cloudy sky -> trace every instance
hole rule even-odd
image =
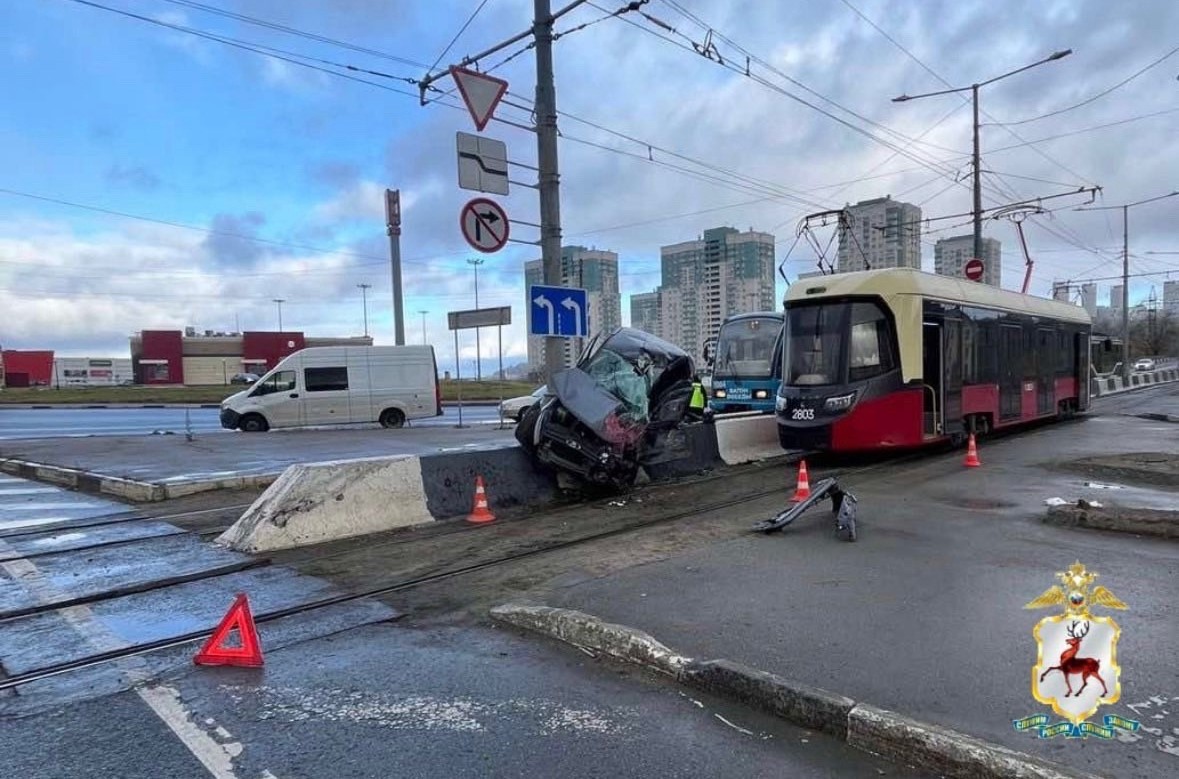
[[[378,344],[394,342],[382,193],[387,186],[402,191],[406,330],[411,343],[422,340],[422,320],[445,365],[455,358],[444,312],[475,307],[472,256],[458,230],[458,210],[474,193],[457,187],[454,132],[475,130],[454,93],[422,107],[412,80],[523,31],[530,24],[532,2],[517,0],[25,0],[4,3],[0,46],[0,343],[9,348],[52,348],[65,355],[122,356],[130,334],[142,329],[274,329],[280,297],[284,327],[318,335],[357,335],[363,328],[361,284],[368,284],[369,327]],[[796,232],[804,215],[887,194],[922,206],[925,268],[932,271],[935,240],[969,231],[970,182],[971,114],[967,92],[898,103],[891,98],[971,85],[1071,48],[1071,55],[981,88],[984,208],[1101,186],[1095,203],[1082,193],[1048,200],[1024,224],[1035,267],[1031,292],[1048,296],[1053,280],[1101,279],[1101,303],[1121,266],[1121,211],[1075,212],[1074,208],[1137,202],[1179,189],[1179,5],[1170,0],[1073,0],[729,2],[725,0],[650,0],[638,12],[610,18],[620,0],[593,0],[560,19],[555,47],[564,242],[619,252],[626,322],[628,296],[658,283],[659,247],[722,225],[773,232],[787,279],[815,269],[816,249]],[[1135,303],[1179,275],[1178,197],[1130,209],[1130,251]],[[536,65],[528,50],[493,71],[510,82],[509,97],[483,134],[506,141],[512,161],[535,165],[535,136],[528,131]],[[515,324],[504,337],[510,363],[525,356],[522,265],[539,254],[525,243],[486,257],[478,275],[480,305],[512,305]],[[1024,263],[1012,222],[988,218],[984,233],[1003,241],[1003,287],[1019,289]],[[538,222],[536,191],[518,186],[500,200],[514,220]],[[482,61],[486,71],[521,49],[518,44]],[[474,358],[474,335],[463,334],[462,357]],[[521,223],[512,236],[534,241],[537,231]],[[494,338],[483,338],[484,359],[494,356]],[[820,249],[831,236],[831,228],[813,234]],[[528,181],[528,168],[515,168],[514,180]]]

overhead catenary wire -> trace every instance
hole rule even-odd
[[[1106,89],[1086,99],[1072,105],[1036,116],[1016,121],[1005,121],[1000,124],[1007,127],[1021,125],[1060,115],[1077,109],[1090,104],[1126,85],[1145,73],[1161,64],[1179,52],[1179,47],[1175,47],[1165,54],[1121,81]]]
[[[776,196],[789,198],[789,195],[783,195],[782,190],[771,190],[766,187],[767,182],[762,182],[756,179],[753,179],[746,177],[745,182],[744,191],[759,191],[765,193],[770,197]],[[627,156],[638,158],[638,155],[634,155],[618,149],[600,144],[595,144],[592,142],[587,142],[583,139],[578,139],[565,136],[567,140],[580,143],[586,143],[591,146],[613,152],[623,154]],[[698,178],[700,177],[699,172],[695,171],[688,171],[679,166],[668,165],[660,161],[649,159],[648,161],[654,162],[675,171],[689,175],[692,175]],[[397,93],[417,97],[411,94],[402,90],[391,89],[386,85],[377,84],[364,79],[359,79],[353,78],[352,80],[371,86],[377,86]],[[607,132],[614,132],[621,137],[628,138],[629,141],[640,144],[644,144],[645,142],[622,133],[618,133],[595,123],[591,123],[595,126]],[[698,165],[710,165],[707,163],[703,163],[700,161],[685,155],[678,155],[683,159]],[[322,69],[322,72],[347,78],[350,77],[346,74],[340,73],[330,70]],[[740,174],[722,168],[718,170],[724,175],[735,175],[739,176]],[[110,9],[95,3],[84,2],[83,0],[83,4],[90,5],[108,10],[116,10],[114,9]],[[221,42],[229,42],[222,36],[212,36],[211,39]],[[461,106],[445,103],[440,103],[457,110],[462,110]],[[247,49],[260,54],[268,54],[264,51],[259,51],[256,49]],[[526,47],[512,56],[517,56],[528,48]],[[564,115],[577,121],[580,117],[571,117],[567,114]],[[154,20],[143,18],[143,21],[149,21],[155,23],[156,20]],[[294,63],[310,67],[306,63],[300,62]],[[676,154],[676,153],[669,150],[664,150],[665,153]],[[343,67],[350,67],[346,65],[339,65],[339,63],[332,63],[335,65]],[[925,163],[922,167],[929,167],[929,163]],[[713,176],[711,180],[716,181],[717,177]],[[405,78],[406,81],[412,82],[412,79]],[[647,144],[648,149],[652,148],[651,144]],[[194,31],[193,34],[200,34],[199,31]],[[135,18],[142,18],[135,15],[131,15]],[[602,17],[602,20],[609,17],[607,16]],[[772,187],[776,187],[778,185],[769,185]],[[271,46],[271,52],[275,51]],[[652,157],[649,153],[647,157]],[[604,230],[598,230],[599,233]],[[890,160],[886,160],[885,164],[889,161]],[[73,0],[77,2],[81,0]],[[299,57],[303,55],[295,55]],[[403,77],[395,77],[399,79]],[[511,124],[509,121],[505,123]],[[717,166],[713,166],[715,170]],[[733,182],[725,182],[730,184]],[[895,157],[896,153],[892,156]]]
[[[949,82],[896,40],[848,0],[840,0],[858,16],[865,21],[909,58],[915,62],[947,88],[953,88]],[[1001,123],[995,123],[1044,159],[1060,168],[1080,180],[1085,181],[1089,180],[1038,148],[1036,144],[1043,141],[1028,142],[1014,130]],[[980,112],[989,119],[995,120],[986,110],[980,108]],[[970,102],[968,98],[962,96],[964,104]],[[1074,240],[1079,240],[1074,233]],[[989,153],[995,153],[992,149]]]
[[[478,5],[458,31],[453,37],[442,52],[438,56],[432,65],[427,68],[428,71],[433,71],[438,64],[450,51],[455,44],[482,10],[489,0],[481,0]]]

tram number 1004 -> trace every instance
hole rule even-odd
[[[813,408],[794,408],[791,413],[791,419],[796,420],[814,420],[815,416],[815,412]]]

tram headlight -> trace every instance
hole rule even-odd
[[[718,399],[725,399],[727,396],[727,391],[723,388],[719,388],[714,391],[714,397]]]
[[[788,399],[780,395],[777,395],[775,401],[775,408],[778,413],[785,412],[788,406]]]
[[[763,389],[759,389],[754,391],[753,395],[754,399],[762,400],[767,399],[769,395],[768,390]]]
[[[826,411],[831,412],[847,411],[852,405],[855,399],[857,393],[854,391],[845,395],[831,397],[826,400],[824,407]]]

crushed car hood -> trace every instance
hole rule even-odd
[[[571,368],[554,374],[551,383],[552,390],[566,409],[581,422],[602,438],[607,438],[607,420],[618,412],[623,405],[622,401],[606,390],[590,375],[578,368]]]

